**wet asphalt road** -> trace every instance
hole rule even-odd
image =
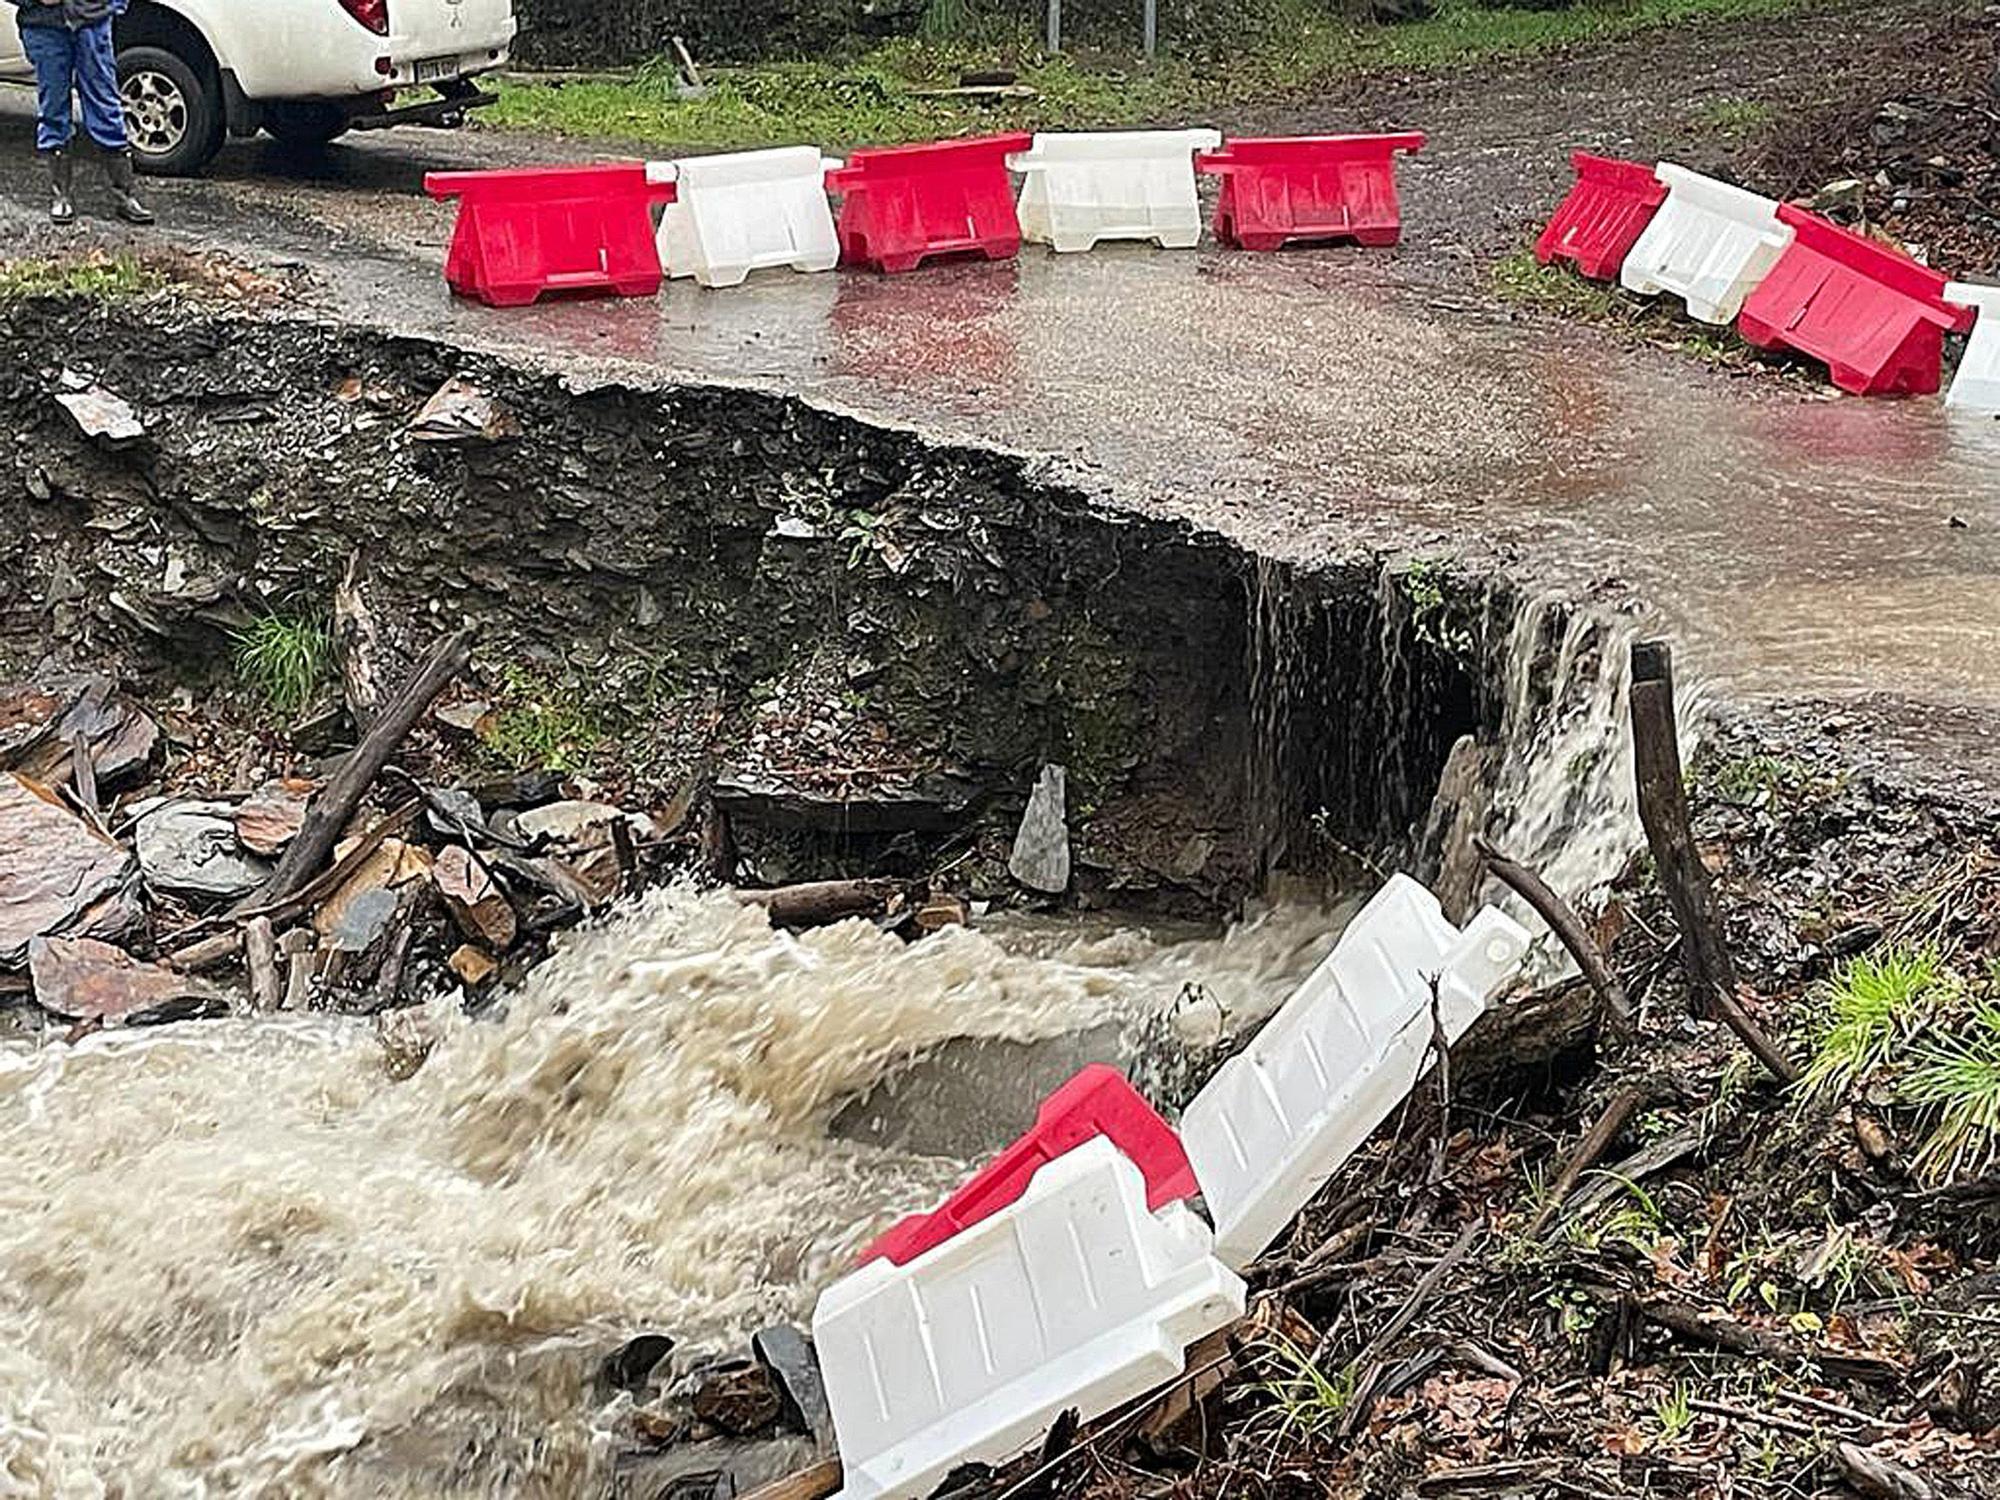
[[[907,277],[762,275],[729,293],[674,283],[658,301],[562,303],[503,313],[452,300],[439,275],[452,212],[421,197],[424,170],[589,156],[575,145],[497,134],[408,131],[353,137],[307,163],[260,143],[235,143],[203,181],[153,184],[168,243],[306,273],[301,310],[514,355],[592,380],[747,383],[939,436],[1034,454],[1055,475],[1125,506],[1184,517],[1285,557],[1336,557],[1367,549],[1478,556],[1552,587],[1638,593],[1680,638],[1689,665],[1737,702],[1872,701],[1890,754],[1937,761],[2000,790],[2000,423],[1948,415],[1938,400],[1855,401],[1809,382],[1727,376],[1673,352],[1629,348],[1590,329],[1519,317],[1490,299],[1475,268],[1434,248],[1455,242],[1455,191],[1493,147],[1434,142],[1405,169],[1406,245],[1402,251],[1315,250],[1269,256],[1119,246],[1061,259],[1031,248],[1016,264],[941,265]],[[46,243],[23,103],[0,89],[0,240],[29,249]],[[131,232],[94,220],[79,235],[122,243]]]

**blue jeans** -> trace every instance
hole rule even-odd
[[[23,47],[36,72],[38,99],[37,150],[50,151],[67,147],[73,134],[72,88],[81,100],[84,127],[90,139],[105,152],[125,151],[129,145],[119,91],[111,19],[74,31],[59,25],[23,25],[20,30]]]

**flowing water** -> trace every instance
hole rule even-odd
[[[836,1138],[826,1128],[841,1103],[937,1045],[964,1038],[1027,1043],[1109,1025],[1129,1036],[1133,1062],[1195,984],[1233,1027],[1267,1014],[1328,948],[1340,919],[1305,901],[1290,901],[1213,938],[1126,930],[950,929],[911,947],[860,922],[791,937],[724,895],[669,890],[572,939],[491,1022],[429,1013],[441,1039],[416,1071],[369,1023],[331,1018],[197,1021],[0,1054],[0,1496],[592,1493],[610,1442],[593,1424],[589,1380],[596,1359],[641,1327],[714,1346],[776,1317],[800,1318],[867,1236],[896,1214],[934,1202],[966,1163]]]
[[[598,1361],[636,1331],[666,1331],[691,1352],[726,1349],[772,1318],[804,1319],[816,1294],[887,1221],[935,1201],[979,1157],[1024,1125],[1046,1084],[1089,1058],[1118,1062],[1165,1105],[1180,1101],[1230,1038],[1270,1013],[1328,950],[1351,909],[1292,891],[1217,932],[1011,917],[906,944],[862,922],[788,936],[727,895],[679,889],[656,893],[570,939],[492,1019],[467,1020],[448,1002],[376,1023],[330,1017],[244,1018],[102,1033],[77,1043],[0,1048],[0,1497],[570,1495],[602,1492],[626,1398],[592,1388]],[[1615,869],[1635,840],[1620,719],[1626,638],[1593,618],[1533,600],[1510,634],[1490,825],[1569,893],[1584,893]],[[1272,574],[1251,590],[1249,809],[1261,830],[1278,827],[1286,751],[1339,683],[1314,682],[1328,648],[1309,606],[1289,608]],[[1373,695],[1392,716],[1378,758],[1406,801],[1415,677],[1385,622]]]

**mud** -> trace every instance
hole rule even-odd
[[[1235,544],[1183,525],[1116,514],[1008,456],[950,447],[751,391],[588,388],[420,341],[259,319],[122,315],[46,306],[14,308],[3,327],[13,375],[0,395],[0,424],[15,460],[0,559],[22,583],[0,619],[0,651],[15,677],[50,663],[122,663],[161,696],[177,688],[232,702],[229,635],[260,611],[321,610],[352,560],[396,662],[463,621],[480,628],[474,692],[506,712],[553,713],[582,726],[592,768],[658,805],[705,762],[792,800],[820,798],[851,837],[769,854],[793,878],[879,862],[896,834],[920,835],[925,853],[1004,837],[1041,762],[1068,765],[1085,894],[1125,902],[1179,889],[1207,908],[1241,898],[1282,851],[1308,866],[1347,846],[1381,850],[1407,842],[1459,737],[1496,741],[1506,706],[1503,664],[1517,602],[1504,583],[1433,570],[1385,575],[1375,560],[1310,569],[1259,564]],[[68,366],[138,397],[148,436],[127,449],[86,440],[51,398],[54,372]],[[497,399],[518,435],[495,442],[422,444],[404,430],[433,390],[458,376]],[[924,827],[866,810],[897,789],[940,810]],[[1253,806],[1258,776],[1277,800]]]

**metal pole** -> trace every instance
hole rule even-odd
[[[1149,58],[1154,57],[1157,49],[1158,33],[1158,0],[1144,0],[1144,53]]]
[[[1047,50],[1052,54],[1060,53],[1062,49],[1062,0],[1048,0],[1047,25]]]

